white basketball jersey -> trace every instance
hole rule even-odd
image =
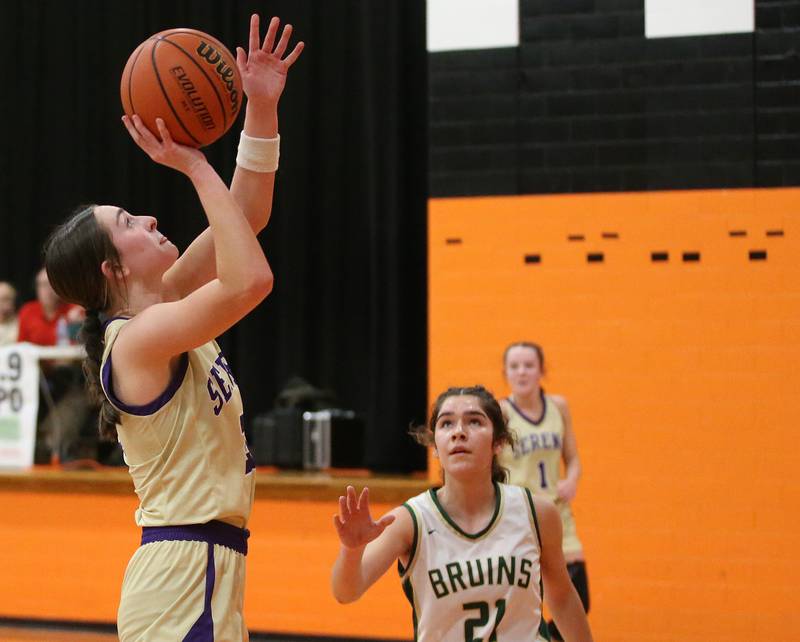
[[[164,392],[150,404],[135,406],[124,404],[114,396],[112,377],[112,349],[119,332],[127,319],[114,319],[108,325],[105,332],[105,346],[102,364],[102,384],[106,397],[120,412],[120,422],[117,426],[118,435],[140,503],[135,522],[140,526],[159,526],[205,523],[212,520],[221,520],[241,528],[245,527],[250,515],[255,490],[254,463],[246,444],[241,420],[242,404],[238,388],[229,367],[216,342],[211,341],[181,356],[180,366]]]
[[[516,436],[516,442],[513,448],[506,446],[498,457],[499,464],[509,471],[508,483],[529,487],[536,495],[541,494],[558,504],[557,482],[560,478],[560,472],[565,428],[563,418],[559,409],[551,397],[541,392],[543,412],[539,420],[535,421],[516,406],[511,399],[507,399],[508,426]]]
[[[496,483],[496,510],[488,526],[479,533],[467,534],[450,518],[439,503],[434,488],[410,499],[404,505],[412,515],[415,531],[414,541],[406,570],[400,567],[404,591],[413,608],[415,639],[421,642],[515,642],[539,640],[538,631],[541,623],[542,593],[540,565],[540,542],[533,500],[527,489]]]

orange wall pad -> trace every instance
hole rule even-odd
[[[132,519],[137,504],[135,496],[19,492],[0,491],[0,565],[4,581],[0,582],[0,617],[73,620],[115,622],[121,584],[126,564],[137,546],[140,534]],[[413,638],[411,612],[395,573],[390,571],[357,603],[345,606],[336,603],[329,590],[329,572],[339,548],[331,517],[337,509],[335,502],[256,500],[250,528],[245,614],[249,629],[256,631],[351,637]],[[375,504],[372,514],[379,515],[393,507],[387,504]]]
[[[533,340],[544,345],[548,371],[544,388],[565,395],[570,401],[584,472],[574,507],[578,529],[585,546],[592,598],[590,619],[596,639],[634,642],[685,640],[728,642],[744,639],[797,640],[800,621],[795,595],[800,569],[800,479],[796,424],[800,411],[800,189],[777,189],[441,199],[429,203],[429,381],[431,398],[447,386],[483,383],[500,395],[508,394],[501,374],[503,348],[514,340]],[[654,251],[668,260],[652,261]]]

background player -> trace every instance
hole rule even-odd
[[[357,499],[353,486],[339,500],[339,514],[333,518],[342,545],[332,573],[332,592],[339,602],[354,602],[398,559],[403,588],[414,610],[415,640],[449,642],[528,639],[541,626],[542,582],[549,607],[570,641],[592,640],[587,619],[567,574],[561,549],[561,527],[558,512],[548,499],[533,496],[527,489],[503,484],[505,474],[495,455],[512,440],[499,405],[488,391],[478,386],[470,388],[450,388],[439,396],[432,410],[430,424],[417,432],[422,443],[433,443],[444,474],[444,486],[418,495],[375,522],[369,512],[367,487]]]
[[[509,445],[500,454],[500,463],[509,470],[509,483],[531,488],[536,496],[545,496],[554,502],[560,514],[563,531],[563,551],[569,575],[588,614],[590,604],[588,582],[582,545],[578,538],[570,504],[576,494],[581,468],[575,436],[567,401],[562,396],[545,394],[541,386],[541,379],[544,374],[544,352],[538,344],[526,342],[516,342],[507,347],[504,353],[504,373],[511,389],[511,395],[500,402],[509,426],[517,438],[513,448]],[[563,639],[554,623],[550,621],[549,626],[552,639],[559,640]],[[561,478],[560,467],[562,458],[565,466],[565,476]]]
[[[155,161],[185,174],[192,181],[210,224],[179,259],[177,249],[158,231],[155,217],[135,216],[113,205],[85,207],[54,232],[46,247],[46,267],[54,288],[62,298],[88,308],[84,334],[88,356],[85,368],[90,389],[101,404],[100,429],[103,436],[120,439],[140,502],[135,521],[143,527],[142,545],[133,556],[125,575],[118,618],[120,640],[245,640],[249,637],[242,617],[247,526],[254,491],[253,468],[241,426],[242,403],[236,383],[215,339],[257,305],[271,290],[272,274],[255,233],[263,229],[269,217],[277,158],[277,107],[288,69],[302,52],[301,42],[284,59],[292,29],[288,25],[275,45],[279,22],[274,17],[260,46],[258,16],[251,17],[249,51],[236,50],[248,103],[239,158],[230,191],[198,150],[175,144],[159,119],[157,139],[136,116],[123,122],[134,141]],[[109,318],[103,328],[100,313]]]

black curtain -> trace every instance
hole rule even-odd
[[[164,232],[182,248],[206,225],[198,201],[186,178],[154,164],[129,139],[120,122],[119,78],[129,53],[153,32],[182,25],[210,32],[229,46],[246,45],[250,13],[259,12],[265,23],[272,14],[292,23],[307,47],[290,76],[280,109],[281,160],[272,219],[261,239],[276,276],[275,290],[264,303],[221,340],[240,382],[249,418],[272,407],[275,395],[290,376],[299,375],[338,394],[342,406],[362,412],[367,420],[366,465],[379,471],[402,471],[424,467],[424,453],[405,436],[409,422],[424,420],[426,397],[426,334],[427,67],[424,0],[316,0],[271,2],[192,0],[122,2],[103,0],[22,0],[0,6],[0,50],[6,74],[2,83],[0,155],[0,278],[15,282],[26,297],[33,295],[29,285],[41,259],[41,245],[48,232],[79,203],[117,203],[133,212],[154,214]],[[226,181],[232,174],[241,119],[225,137],[205,151]]]

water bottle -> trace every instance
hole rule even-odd
[[[58,319],[56,329],[56,345],[63,346],[70,345],[70,341],[68,324],[66,319],[63,316]]]

